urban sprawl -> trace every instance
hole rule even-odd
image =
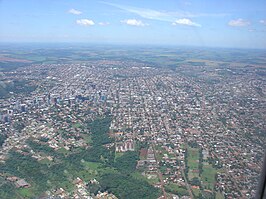
[[[0,168],[8,161],[11,152],[30,157],[43,164],[52,165],[57,163],[57,157],[48,153],[44,153],[34,149],[35,145],[46,146],[55,151],[60,152],[66,156],[79,149],[89,150],[92,143],[90,130],[86,127],[88,121],[93,121],[99,118],[111,117],[108,134],[112,142],[104,144],[104,148],[114,150],[116,159],[128,152],[137,152],[138,156],[135,167],[135,173],[139,173],[139,178],[146,179],[149,184],[160,190],[159,198],[254,198],[261,170],[265,141],[263,134],[265,127],[265,85],[261,79],[256,78],[256,74],[234,75],[219,78],[220,71],[214,68],[201,73],[205,79],[179,72],[186,71],[186,65],[181,66],[177,69],[154,67],[148,64],[131,61],[98,60],[83,63],[63,64],[34,64],[11,71],[1,73],[1,82],[6,84],[21,80],[29,82],[28,86],[36,87],[32,92],[9,92],[8,97],[0,99],[0,133],[5,136],[0,152]],[[45,198],[119,198],[119,194],[111,191],[101,190],[94,194],[87,188],[93,184],[98,184],[97,176],[91,178],[73,174],[70,178],[72,189],[59,186],[45,191]],[[30,176],[23,176],[0,169],[1,186],[10,183],[18,190],[27,190],[33,189],[35,185]],[[215,77],[222,80],[212,83],[207,80]],[[93,171],[93,167],[88,162],[88,172]]]

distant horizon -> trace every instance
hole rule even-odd
[[[266,49],[266,10],[264,0],[247,1],[237,0],[233,1],[229,0],[225,0],[221,3],[210,0],[203,1],[197,0],[169,0],[166,2],[148,0],[144,2],[140,0],[132,1],[113,0],[112,2],[108,1],[88,1],[84,0],[56,1],[36,1],[32,0],[24,1],[15,0],[11,1],[3,0],[0,3],[0,42],[4,42],[57,43],[88,43],[97,44],[150,45],[208,47],[250,49]]]
[[[167,48],[187,48],[206,49],[213,49],[234,50],[266,50],[266,46],[265,48],[255,48],[239,47],[219,46],[209,46],[189,45],[168,44],[161,44],[149,43],[145,44],[137,43],[131,43],[111,42],[106,43],[94,42],[59,42],[61,41],[55,42],[40,42],[36,41],[28,42],[20,42],[16,41],[10,42],[0,41],[0,49],[4,45],[24,45],[22,46],[29,45],[45,45],[49,46],[50,45],[66,45],[66,47],[72,47],[72,46],[69,45],[74,45],[73,47],[89,47],[93,45],[99,47],[105,47],[103,46],[110,47],[112,46],[117,47],[121,46],[124,47],[137,47],[148,48],[152,47]],[[41,47],[43,46],[39,46],[37,47]]]

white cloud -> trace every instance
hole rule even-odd
[[[76,20],[76,22],[78,25],[87,26],[91,26],[95,24],[92,20],[88,19],[78,19],[80,20]]]
[[[145,26],[149,25],[144,23],[140,20],[132,19],[125,19],[127,20],[122,20],[121,23],[122,23],[133,26]]]
[[[137,15],[143,18],[155,20],[171,22],[175,21],[178,18],[185,18],[204,17],[222,17],[230,15],[227,13],[192,13],[180,10],[175,12],[162,11],[150,9],[135,7],[123,5],[115,4],[114,3],[102,2],[103,3],[120,9]]]
[[[266,20],[260,20],[259,22],[264,25],[266,25]]]
[[[192,21],[191,20],[186,18],[182,18],[182,19],[175,20],[175,22],[171,24],[174,25],[185,25],[190,26],[201,27],[201,25]]]
[[[68,12],[71,14],[78,15],[82,14],[82,12],[78,10],[72,8],[72,10],[71,8]]]
[[[102,26],[106,26],[110,24],[109,22],[99,22],[98,24]]]
[[[188,1],[184,1],[183,4],[186,6],[191,6],[192,4],[192,3]]]
[[[241,18],[240,18],[233,20],[229,21],[228,25],[231,26],[238,27],[242,27],[250,25],[250,22]]]

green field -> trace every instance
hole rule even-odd
[[[31,188],[21,188],[17,190],[18,194],[25,198],[32,198],[34,196],[34,192],[33,188],[29,187]]]
[[[199,166],[199,150],[198,148],[194,148],[188,147],[188,165],[189,169],[188,176],[190,181],[193,177],[199,177],[199,173],[193,172],[193,170],[198,170]]]
[[[198,197],[201,191],[199,190],[201,189],[198,189],[192,188],[192,191],[195,196]]]
[[[198,168],[199,162],[198,164],[199,158],[199,149],[195,148],[188,147],[188,164],[190,169],[198,169]]]
[[[189,194],[186,188],[178,186],[177,184],[173,183],[169,183],[169,184],[165,186],[165,188],[166,192],[167,192],[179,195],[179,196],[188,195],[189,195]]]
[[[217,171],[216,169],[211,166],[213,165],[205,164],[203,166],[203,170],[201,178],[206,189],[213,190],[214,187],[213,187],[215,183],[215,176]]]
[[[83,179],[92,179],[97,178],[102,175],[108,173],[118,173],[118,172],[115,168],[111,167],[107,167],[103,164],[98,162],[90,162],[84,161],[83,164],[85,166],[85,170],[81,170],[79,173],[79,175],[83,176]]]
[[[39,163],[43,164],[47,164],[47,165],[51,164],[51,161],[49,159],[45,158],[39,161]]]
[[[86,169],[97,170],[100,166],[101,168],[102,164],[97,162],[90,162],[84,161],[83,163],[86,168]]]
[[[194,148],[188,147],[187,150],[188,154],[187,159],[189,169],[188,172],[188,176],[189,180],[195,180],[197,177],[201,182],[201,186],[205,189],[213,191],[215,183],[215,176],[217,172],[217,169],[213,168],[209,163],[203,161],[202,172],[200,176],[199,169],[200,150],[198,148]],[[197,197],[199,196],[201,192],[200,189],[192,189],[194,195]]]
[[[119,152],[115,152],[115,159],[119,158],[119,157],[123,156],[123,153]]]

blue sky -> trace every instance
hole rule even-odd
[[[166,0],[115,0],[111,1],[105,0],[100,1],[86,0],[0,0],[0,42],[77,42],[100,43],[151,44],[174,45],[224,47],[251,48],[266,48],[266,0]]]

